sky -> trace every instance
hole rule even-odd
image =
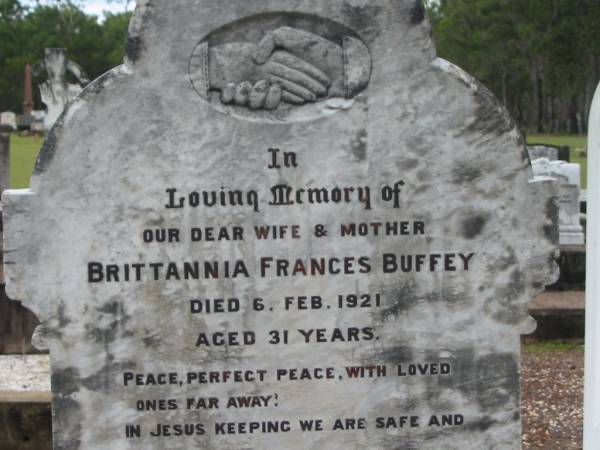
[[[110,2],[106,0],[75,0],[74,3],[78,4],[86,13],[96,15],[102,21],[105,11],[114,12],[123,12],[125,9],[125,1],[114,1]],[[33,5],[37,2],[34,0],[28,0],[23,2],[25,4]],[[129,10],[133,9],[135,5],[135,1],[129,1]],[[40,0],[40,3],[52,3],[52,0]]]

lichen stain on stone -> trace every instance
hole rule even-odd
[[[356,134],[350,141],[350,147],[353,154],[359,161],[365,161],[367,154],[367,133],[365,129],[360,129]]]
[[[97,327],[91,324],[86,324],[85,328],[87,337],[97,343],[108,344],[115,341],[117,336],[118,328],[118,321],[114,321],[108,325],[102,328]]]
[[[456,185],[461,185],[475,182],[479,179],[483,177],[483,171],[480,165],[476,165],[469,163],[465,163],[459,162],[454,165],[452,172],[452,182]]]
[[[87,389],[96,392],[110,393],[114,388],[113,383],[114,385],[115,374],[128,370],[135,369],[136,364],[132,362],[124,362],[120,363],[111,363],[107,364],[100,370],[94,374],[82,379],[80,384]]]
[[[137,62],[137,61],[141,55],[142,51],[142,46],[141,39],[136,36],[128,37],[126,41],[125,50],[126,55],[129,60],[133,63]]]
[[[78,402],[67,396],[55,394],[52,401],[53,419],[53,430],[60,430],[61,435],[67,436],[69,440],[62,438],[58,440],[55,435],[53,450],[77,450],[81,448],[81,441],[73,437],[80,436],[82,428],[80,421],[81,412],[82,408]]]
[[[102,313],[116,316],[117,315],[124,315],[123,308],[123,304],[119,302],[108,302],[97,308],[96,309],[97,311]]]
[[[39,175],[45,171],[53,157],[56,149],[59,138],[58,134],[62,129],[61,124],[62,122],[60,118],[55,125],[46,136],[39,154],[35,162],[34,175]]]
[[[412,25],[416,25],[422,22],[425,18],[425,8],[421,0],[416,0],[414,5],[411,11],[410,17]]]
[[[504,106],[490,90],[477,81],[475,81],[477,89],[474,93],[475,100],[478,104],[475,113],[476,120],[467,127],[468,132],[486,135],[495,135],[500,136],[516,128],[516,124]]]
[[[369,356],[374,360],[379,361],[382,363],[388,363],[393,365],[397,365],[412,360],[414,356],[412,348],[408,346],[396,345],[398,346],[392,346],[380,351],[375,352]]]
[[[526,284],[525,275],[517,268],[510,274],[510,279],[507,285],[502,287],[497,288],[494,297],[486,302],[486,307],[496,311],[493,313],[492,318],[499,323],[509,325],[518,324],[527,314],[527,305],[523,304],[515,303],[515,300],[525,293],[526,289]]]
[[[145,347],[147,348],[151,348],[155,349],[159,347],[162,341],[160,335],[153,335],[145,338],[143,338],[142,343],[143,341]]]
[[[515,269],[511,274],[510,278],[512,291],[517,294],[523,294],[526,288],[525,275],[519,269]]]
[[[121,78],[117,75],[116,68],[110,71],[103,74],[96,79],[85,88],[80,95],[82,99],[91,99],[91,97],[95,96],[102,92],[106,88],[108,84]]]
[[[442,290],[440,299],[444,304],[451,305],[457,305],[461,303],[468,303],[470,297],[466,291],[465,292],[464,286],[458,286],[451,283],[444,283]]]
[[[507,254],[498,256],[493,262],[493,266],[495,267],[495,270],[500,272],[508,269],[518,263],[518,261],[514,251],[512,248],[507,248]]]
[[[72,321],[67,315],[65,311],[66,307],[65,308],[65,303],[61,301],[57,308],[56,320],[59,328],[64,328],[71,323],[72,323]]]
[[[417,172],[417,177],[418,181],[423,182],[425,182],[431,180],[432,176],[430,171],[426,169],[422,169]]]
[[[60,392],[64,396],[68,396],[78,391],[80,387],[78,380],[79,380],[79,369],[72,367],[55,370],[52,375],[51,378],[53,392]]]
[[[492,414],[505,407],[512,404],[518,407],[519,378],[519,366],[516,355],[511,353],[503,353],[491,354],[476,358],[473,349],[465,348],[454,353],[452,364],[453,377],[447,378],[440,378],[440,386],[457,389],[467,398],[477,403],[482,411]]]
[[[476,214],[466,218],[462,221],[461,228],[461,234],[464,238],[472,240],[479,236],[483,231],[489,219],[489,215],[485,214]]]
[[[125,313],[123,305],[121,302],[108,302],[95,309],[103,315],[112,317],[116,320],[111,320],[108,324],[101,326],[97,326],[97,322],[86,324],[85,328],[88,338],[92,339],[94,342],[107,345],[115,341],[119,330],[127,330],[127,324],[131,318],[130,316]]]
[[[368,4],[355,6],[349,4],[346,1],[342,7],[342,14],[346,17],[348,26],[363,37],[367,37],[370,39],[376,39],[381,33],[381,27],[376,20],[380,14],[382,7],[369,5]]]
[[[402,160],[398,162],[399,167],[405,171],[410,171],[415,169],[419,166],[420,162],[418,159],[414,158],[408,158]]]
[[[505,182],[511,182],[520,175],[519,172],[513,171],[511,171],[501,176],[500,179]]]
[[[415,190],[415,194],[419,195],[422,194],[426,193],[431,187],[431,185],[427,184],[422,184]]]
[[[419,299],[417,295],[417,286],[415,280],[406,280],[395,284],[389,288],[389,292],[385,293],[390,302],[390,306],[381,310],[377,315],[380,321],[383,322],[397,318],[401,315],[406,313],[417,305]]]
[[[547,200],[545,207],[545,212],[546,218],[548,222],[544,227],[544,233],[549,242],[554,245],[558,245],[559,241],[559,209],[557,199],[552,197]]]
[[[471,422],[472,421],[466,422],[464,426],[467,431],[481,433],[485,432],[493,426],[499,423],[490,416],[486,416],[479,418],[475,421]],[[520,414],[519,417],[520,419]]]
[[[499,323],[510,325],[518,324],[521,320],[521,319],[527,315],[527,305],[508,305],[493,315],[493,319]]]

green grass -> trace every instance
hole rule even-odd
[[[29,188],[29,183],[35,162],[43,141],[43,138],[29,137],[22,137],[12,133],[11,138],[11,153],[10,157],[11,173],[10,186],[14,189]]]
[[[23,137],[13,134],[11,137],[11,188],[17,189],[21,188],[25,188],[29,186],[29,181],[37,155],[41,147],[42,142],[42,138]],[[571,149],[571,161],[577,163],[581,163],[582,177],[582,188],[587,188],[587,159],[580,157],[580,151],[586,149],[587,145],[587,139],[585,136],[571,135],[529,135],[526,141],[530,144],[536,144],[569,145]]]
[[[573,341],[569,342],[557,341],[526,341],[523,345],[523,351],[527,353],[536,353],[550,351],[573,351],[571,350],[584,351],[583,341]]]
[[[580,156],[580,152],[587,148],[587,137],[580,135],[528,135],[527,140],[528,144],[548,144],[557,146],[566,145],[570,146],[570,156],[571,162],[581,164],[582,189],[587,189],[587,159]]]

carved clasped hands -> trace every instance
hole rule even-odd
[[[341,45],[310,32],[288,27],[282,27],[268,33],[258,44],[237,42],[221,44],[210,48],[207,43],[202,43],[192,57],[191,65],[197,68],[192,74],[192,81],[197,89],[199,85],[208,99],[210,91],[218,91],[222,104],[246,107],[255,110],[274,110],[282,103],[293,105],[301,105],[332,97],[352,98],[367,85],[370,75],[370,55],[364,43],[358,39],[350,36],[343,37]]]

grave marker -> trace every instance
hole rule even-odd
[[[570,146],[555,146],[544,144],[536,144],[532,145],[528,145],[527,149],[531,161],[541,158],[545,158],[552,161],[559,160],[570,162]]]
[[[586,317],[584,415],[584,450],[594,450],[600,442],[600,390],[598,382],[600,378],[600,361],[597,354],[597,350],[600,346],[600,333],[597,326],[600,315],[600,286],[597,274],[600,267],[600,226],[599,222],[600,214],[598,198],[600,198],[600,179],[598,175],[600,171],[600,84],[594,96],[589,119],[588,166],[588,185],[589,201],[587,207],[587,273],[592,275],[586,278]]]
[[[0,125],[5,127],[11,131],[15,131],[17,128],[17,118],[16,114],[10,111],[8,111],[0,113]]]
[[[76,63],[68,59],[67,49],[62,48],[47,48],[44,55],[43,66],[48,75],[48,80],[39,86],[41,99],[47,108],[47,112],[44,118],[44,130],[49,131],[55,123],[64,110],[66,105],[78,95],[89,81],[87,76],[81,67]],[[76,79],[78,83],[69,83],[67,79],[68,73]]]
[[[533,296],[556,277],[557,201],[554,181],[533,179],[522,135],[497,100],[471,77],[436,55],[421,2],[284,0],[139,2],[130,26],[126,64],[93,82],[69,107],[46,140],[29,190],[5,193],[8,291],[42,319],[35,341],[50,348],[56,448],[350,449],[519,448],[521,438],[519,390],[520,335],[534,329],[526,307]]]
[[[545,158],[540,158],[532,161],[533,172],[537,176],[547,176],[557,180],[559,187],[559,244],[562,246],[580,246],[585,244],[585,239],[584,230],[581,224],[580,201],[581,166],[579,164],[569,163],[557,160],[551,161]]]

